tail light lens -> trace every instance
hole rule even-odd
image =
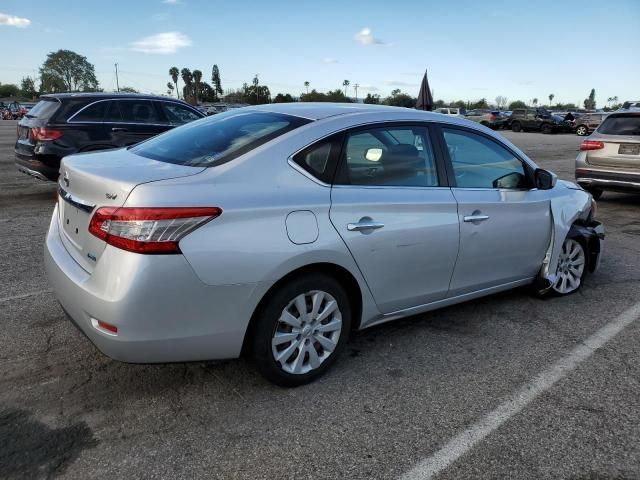
[[[51,141],[56,140],[62,137],[63,133],[62,131],[53,129],[39,127],[37,128],[31,128],[31,139],[38,141]]]
[[[181,238],[207,222],[221,215],[222,209],[216,207],[158,208],[103,207],[97,210],[90,221],[89,232],[109,244],[118,248],[132,252],[150,254],[176,254],[181,253],[178,244]]]
[[[605,144],[601,141],[588,140],[584,140],[581,145],[580,148],[581,151],[586,151],[603,149]]]

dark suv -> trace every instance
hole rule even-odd
[[[543,133],[566,132],[571,131],[571,127],[568,122],[565,122],[563,118],[546,111],[538,109],[514,109],[510,118],[510,123],[512,131],[516,132],[523,131],[539,131]]]
[[[92,93],[88,94],[54,94],[41,97],[41,101],[18,123],[15,150],[17,168],[22,172],[44,180],[56,181],[61,159],[68,155],[83,152],[125,147],[139,142],[175,127],[205,117],[203,113],[184,102],[169,98],[134,94]]]

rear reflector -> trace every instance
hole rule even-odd
[[[97,323],[98,327],[110,332],[114,333],[118,333],[118,328],[115,326],[98,320]]]
[[[63,132],[59,130],[44,128],[31,128],[31,139],[38,141],[50,141],[59,139],[63,136]]]
[[[600,141],[588,140],[584,140],[581,145],[580,148],[581,151],[597,150],[605,148],[604,147],[604,143]]]
[[[136,253],[155,254],[176,254],[181,253],[178,244],[181,238],[207,222],[221,215],[222,209],[215,207],[140,208],[134,207],[104,207],[97,210],[90,221],[89,232],[109,244],[118,248]]]

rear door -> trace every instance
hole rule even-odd
[[[456,201],[449,188],[445,186],[442,169],[437,168],[437,161],[428,127],[424,125],[399,124],[385,124],[380,126],[352,130],[346,134],[340,164],[331,195],[330,219],[352,254],[370,289],[380,310],[387,313],[439,300],[446,296],[458,249],[458,221]]]
[[[529,170],[521,159],[492,137],[464,128],[442,127],[442,137],[450,163],[453,194],[458,203],[460,230],[460,248],[448,295],[454,296],[534,277],[540,269],[550,240],[551,230],[550,204],[547,192],[531,188],[533,184]]]
[[[115,99],[110,102],[110,107],[105,118],[105,123],[109,128],[112,140],[117,146],[124,147],[129,146],[140,142],[172,128],[166,120],[153,100],[147,99]]]

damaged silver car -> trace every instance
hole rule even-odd
[[[50,225],[45,252],[47,272],[58,299],[72,320],[103,353],[125,362],[169,362],[232,358],[245,354],[253,358],[259,371],[276,384],[294,386],[313,380],[326,371],[338,357],[352,331],[528,284],[540,295],[567,295],[579,289],[588,273],[597,269],[605,230],[595,219],[596,207],[590,194],[538,167],[523,152],[494,131],[467,120],[407,109],[375,105],[277,104],[239,109],[196,121],[130,148],[65,157],[59,181],[59,200]]]

